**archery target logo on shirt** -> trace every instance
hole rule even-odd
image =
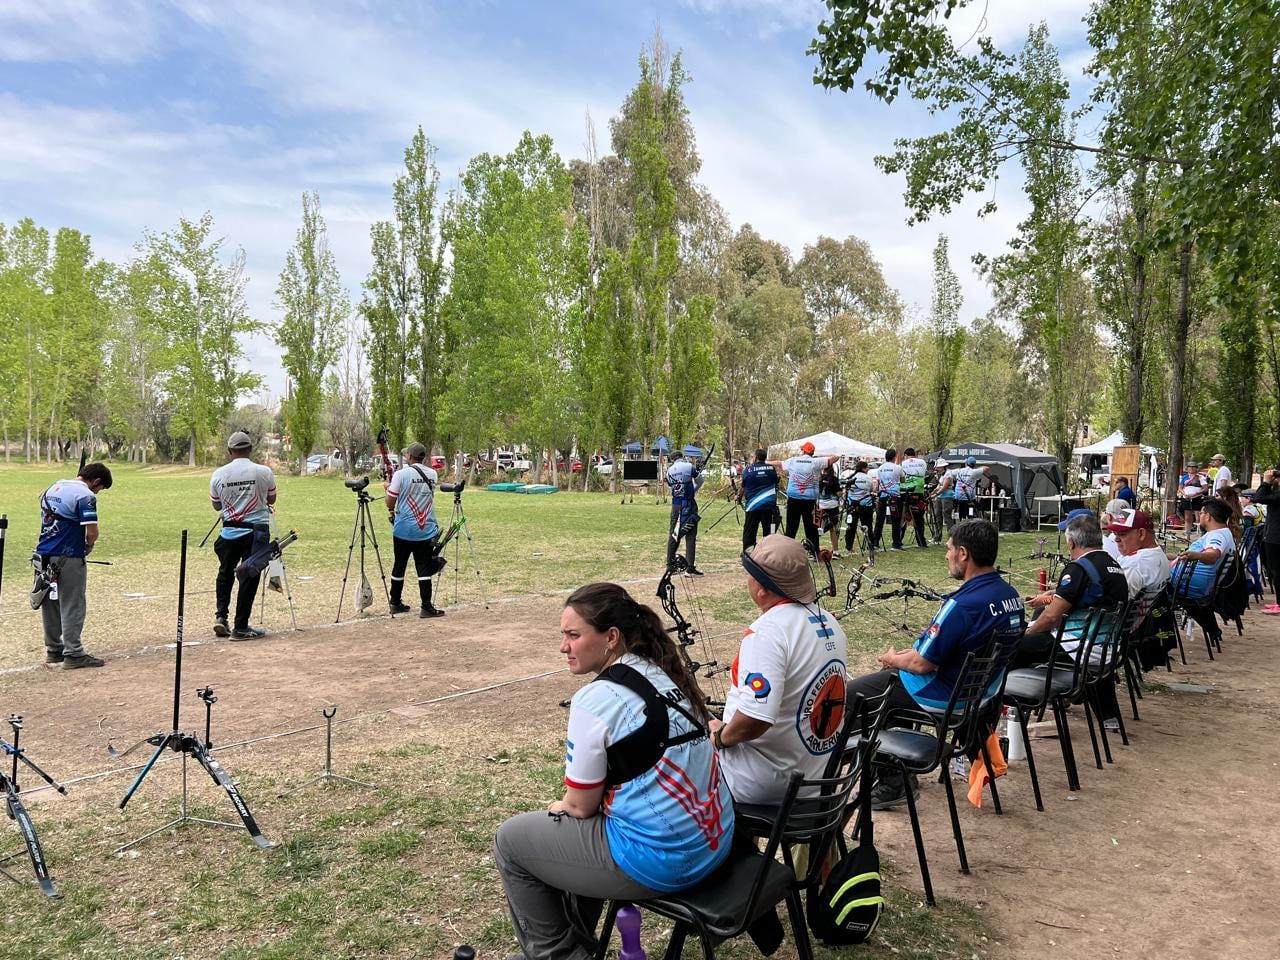
[[[762,700],[767,699],[771,690],[771,685],[768,679],[762,674],[758,672],[749,673],[744,684],[757,700]]]
[[[807,685],[797,711],[796,724],[797,732],[806,749],[813,755],[824,755],[832,750],[844,720],[846,702],[846,685],[844,664],[838,660],[831,660],[819,670]]]

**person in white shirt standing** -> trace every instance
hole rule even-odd
[[[261,574],[245,579],[239,585],[233,627],[228,626],[231,591],[237,565],[270,540],[270,508],[276,502],[277,491],[274,476],[269,467],[251,461],[252,441],[246,432],[236,431],[228,437],[227,445],[230,461],[215,471],[211,477],[210,494],[213,508],[221,513],[222,530],[213,548],[220,561],[216,582],[216,608],[214,630],[216,636],[240,640],[259,639],[266,633],[248,624]]]
[[[1119,497],[1108,502],[1100,519],[1103,530],[1114,531],[1107,534],[1103,541],[1103,548],[1113,559],[1120,560],[1123,552],[1113,527],[1108,526],[1133,507],[1127,502]]]
[[[1230,468],[1225,465],[1225,456],[1219,453],[1210,459],[1210,468],[1217,468],[1213,475],[1213,490],[1215,495],[1222,489],[1233,484],[1233,476]]]
[[[776,804],[784,797],[791,772],[798,771],[808,778],[820,777],[842,725],[845,713],[847,640],[838,622],[818,604],[815,585],[802,547],[794,539],[776,533],[763,539],[752,551],[742,553],[749,595],[761,614],[748,629],[731,668],[731,682],[723,722],[711,720],[712,737],[731,793],[739,803]]]
[[[424,464],[428,452],[422,443],[414,442],[405,449],[406,464],[396,471],[386,489],[386,502],[393,527],[393,563],[391,572],[390,609],[393,614],[409,612],[410,608],[402,599],[405,576],[409,558],[413,556],[421,603],[420,618],[442,617],[445,613],[432,604],[432,578],[443,565],[436,554],[435,542],[439,532],[434,507],[434,495],[439,484],[437,471]]]

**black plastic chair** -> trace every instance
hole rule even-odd
[[[1124,633],[1131,621],[1130,611],[1136,605],[1130,601],[1119,606],[1114,612],[1104,613],[1104,621],[1096,636],[1084,662],[1084,704],[1087,724],[1098,769],[1104,769],[1098,747],[1099,735],[1107,763],[1114,763],[1103,718],[1094,708],[1100,701],[1101,691],[1109,684],[1113,689],[1116,684],[1116,671],[1121,666],[1124,652]],[[1122,714],[1117,710],[1117,720],[1123,744],[1129,745]],[[1076,655],[1083,655],[1083,649],[1078,649]]]
[[[1191,581],[1199,561],[1184,561],[1177,566],[1173,580],[1173,588],[1176,606],[1184,614],[1179,623],[1180,631],[1185,628],[1188,618],[1199,626],[1204,637],[1208,656],[1211,661],[1215,660],[1215,648],[1221,653],[1222,630],[1217,623],[1214,607],[1214,596],[1229,567],[1226,557],[1219,564],[1209,589],[1204,597],[1195,598],[1188,595]]]
[[[785,901],[797,955],[804,960],[814,957],[800,892],[818,881],[827,853],[844,823],[846,808],[862,765],[854,763],[838,777],[804,780],[798,772],[792,774],[763,853],[746,845],[735,845],[724,865],[700,883],[687,890],[631,903],[638,907],[671,919],[675,924],[665,955],[668,960],[678,960],[690,931],[699,937],[705,960],[715,960],[715,944],[741,935],[758,919]],[[595,957],[604,959],[618,909],[627,901],[610,901]],[[805,875],[798,878],[786,848],[793,844],[808,844],[809,860]],[[799,802],[800,792],[815,789],[819,794]],[[780,850],[785,860],[777,860]]]
[[[1126,624],[1121,635],[1120,665],[1124,672],[1124,678],[1131,707],[1132,717],[1135,721],[1140,719],[1137,701],[1143,699],[1142,684],[1144,673],[1138,652],[1139,641],[1144,637],[1152,610],[1167,590],[1167,582],[1157,587],[1149,587],[1132,598]],[[1123,742],[1128,745],[1127,735]]]
[[[981,720],[989,704],[1000,702],[998,693],[987,699],[986,692],[997,678],[1001,677],[1022,636],[1022,631],[992,631],[980,652],[967,655],[945,711],[939,714],[924,710],[914,711],[894,710],[889,718],[892,725],[881,732],[878,746],[872,758],[872,765],[893,769],[904,777],[927,775],[961,753],[980,753],[989,771],[991,766]],[[936,905],[915,799],[910,783],[905,783],[906,798],[926,899],[930,906]],[[970,873],[950,773],[943,769],[943,779],[961,872]],[[994,807],[998,815],[1003,813],[995,780],[993,776],[989,781]],[[900,723],[918,724],[917,728],[901,727]]]
[[[1088,612],[1085,620],[1078,630],[1078,657],[1061,651],[1061,643],[1066,623],[1065,617],[1055,635],[1054,649],[1058,653],[1044,665],[1007,671],[1002,701],[1015,709],[1026,748],[1029,774],[1031,779],[1037,810],[1043,812],[1043,801],[1028,726],[1032,712],[1042,717],[1047,709],[1053,714],[1069,788],[1072,792],[1080,790],[1079,775],[1067,715],[1068,704],[1081,698],[1085,677],[1085,668],[1092,645],[1104,623],[1104,608],[1094,608]]]

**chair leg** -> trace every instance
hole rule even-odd
[[[1088,695],[1081,699],[1084,700],[1082,704],[1093,751],[1096,766],[1098,770],[1103,770],[1104,768],[1096,730],[1093,720],[1093,713],[1089,705]]]
[[[687,925],[681,922],[676,922],[665,954],[665,960],[680,960],[689,929]]]
[[[961,871],[966,874],[970,873],[956,804],[954,791],[949,777],[945,782],[949,810]]]
[[[1137,704],[1137,700],[1142,698],[1142,694],[1140,684],[1140,676],[1135,674],[1134,669],[1131,663],[1126,663],[1125,671],[1126,685],[1131,704],[1132,716],[1135,721],[1140,719]]]
[[[1122,713],[1118,713],[1117,717],[1120,735],[1124,746],[1131,746],[1127,736],[1127,732],[1123,718]]]
[[[1003,812],[996,784],[996,779],[987,747],[985,741],[980,744],[980,749],[988,775],[988,781],[991,791],[994,809],[997,815],[1002,815]]]
[[[1067,720],[1065,703],[1060,696],[1053,701],[1052,710],[1059,737],[1059,741],[1067,776],[1069,789],[1073,791],[1081,790],[1078,772],[1070,730]]]
[[[1028,714],[1017,708],[1017,720],[1021,728],[1029,773],[1032,784],[1037,810],[1043,812],[1044,808],[1031,742],[1028,732]]]
[[[906,794],[908,810],[927,904],[931,907],[937,906],[933,890],[914,794],[908,781],[906,785]],[[907,774],[903,772],[904,779]]]
[[[1187,665],[1188,663],[1183,642],[1181,626],[1175,621],[1175,628],[1174,633],[1182,665]],[[1168,672],[1172,672],[1172,664],[1170,663]]]
[[[609,900],[607,907],[602,928],[598,938],[598,945],[595,955],[595,960],[604,960],[606,955],[616,919],[616,915],[622,904],[615,900]]]
[[[793,887],[789,892],[786,901],[796,953],[801,960],[814,960],[813,946],[809,934],[807,922],[800,896],[799,890]],[[706,960],[714,960],[713,954],[708,954]]]

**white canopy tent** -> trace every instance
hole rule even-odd
[[[1073,454],[1079,456],[1097,455],[1109,457],[1116,446],[1128,445],[1122,433],[1118,430],[1092,444],[1073,448]],[[1146,445],[1141,445],[1141,452],[1145,457],[1161,453],[1159,449]]]
[[[852,459],[883,460],[885,449],[844,436],[834,431],[825,431],[821,433],[769,446],[770,458],[780,459],[799,454],[801,445],[807,441],[813,444],[817,454],[839,455]]]

